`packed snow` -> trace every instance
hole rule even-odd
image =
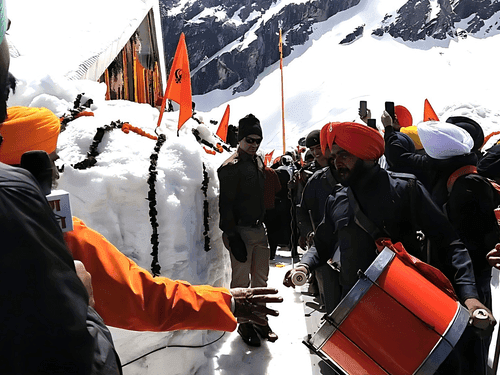
[[[22,1],[8,2],[8,13],[14,24],[7,38],[17,43],[20,57],[12,57],[11,70],[18,79],[18,91],[9,99],[9,105],[44,106],[61,116],[68,112],[79,93],[95,102],[90,108],[95,117],[82,117],[70,122],[59,138],[58,149],[64,169],[58,188],[70,192],[73,214],[101,233],[124,253],[146,269],[151,269],[151,228],[148,211],[148,170],[155,141],[132,133],[126,134],[118,129],[108,132],[99,146],[96,166],[85,170],[74,169],[72,165],[84,159],[97,129],[119,119],[152,134],[163,133],[168,139],[160,150],[156,184],[161,274],[174,279],[184,279],[194,284],[229,285],[230,272],[228,251],[223,248],[218,223],[218,183],[215,170],[230,155],[227,151],[215,155],[207,154],[192,134],[193,127],[209,135],[218,129],[208,121],[221,119],[227,104],[231,107],[230,123],[237,125],[237,120],[250,112],[259,118],[263,126],[264,138],[260,151],[280,153],[282,149],[280,79],[279,62],[268,68],[249,91],[233,96],[231,88],[192,98],[205,124],[189,120],[176,135],[178,113],[165,113],[160,128],[156,128],[159,112],[148,105],[121,101],[104,101],[105,85],[87,81],[71,81],[63,76],[68,70],[56,68],[67,58],[76,57],[70,41],[42,37],[44,31],[56,33],[52,28],[15,28],[16,22],[28,24],[30,17],[40,17],[47,7],[39,6],[36,12],[25,12]],[[481,124],[486,135],[500,128],[500,112],[497,97],[500,78],[496,72],[498,36],[482,39],[471,37],[439,43],[437,47],[428,42],[406,44],[399,40],[372,37],[370,32],[385,14],[395,10],[392,4],[361,0],[359,5],[315,26],[308,42],[294,50],[284,61],[286,149],[295,147],[299,138],[330,121],[359,121],[357,113],[359,100],[366,100],[374,118],[380,119],[385,100],[408,107],[416,124],[422,120],[424,99],[428,99],[441,119],[457,114],[471,117]],[[291,267],[290,251],[279,251],[276,262],[271,265],[269,285],[279,289],[286,302],[279,306],[280,318],[271,318],[270,324],[280,337],[276,343],[265,343],[258,349],[247,347],[235,332],[226,334],[215,343],[202,348],[163,348],[174,345],[195,346],[211,343],[221,337],[222,333],[201,331],[159,333],[135,332],[111,329],[123,364],[139,359],[124,367],[125,374],[297,374],[312,374],[308,349],[300,343],[306,333],[300,292],[282,287],[283,274]],[[104,35],[115,17],[89,24],[81,22],[64,22],[65,33],[75,35],[76,51],[90,58],[98,46],[85,37],[91,26],[93,34]],[[209,232],[211,251],[205,252],[203,230],[203,165],[208,173]],[[340,41],[362,23],[366,23],[364,37],[348,46],[339,45]],[[498,300],[498,273],[494,274],[494,311],[500,311]],[[71,20],[80,20],[85,17],[75,17],[76,9],[66,16]],[[127,7],[121,6],[114,11],[127,11]],[[155,350],[159,350],[145,357],[140,356]],[[500,136],[490,139],[490,145]]]

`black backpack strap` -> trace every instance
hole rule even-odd
[[[358,202],[353,193],[350,187],[347,187],[347,193],[349,202],[354,211],[354,215],[355,223],[371,236],[375,240],[383,237],[388,238],[390,237],[388,233],[378,228],[363,212],[360,207]]]

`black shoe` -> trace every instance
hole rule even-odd
[[[242,323],[240,324],[239,324],[237,332],[239,333],[245,343],[250,346],[256,347],[260,347],[261,343],[261,341],[259,337],[256,332],[252,323]]]
[[[277,334],[272,331],[268,324],[264,326],[259,325],[255,324],[254,327],[257,332],[263,339],[267,339],[270,342],[275,342],[278,338]]]

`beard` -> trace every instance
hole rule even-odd
[[[332,173],[339,183],[340,182],[343,186],[349,186],[354,184],[363,174],[365,168],[364,161],[359,158],[352,169],[345,168],[341,168],[337,169],[333,166],[333,170],[332,167],[333,163],[329,161],[329,165],[331,169]]]

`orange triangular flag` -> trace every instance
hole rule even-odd
[[[439,119],[437,115],[433,109],[431,105],[427,99],[425,99],[424,106],[424,117],[423,121],[439,121]]]
[[[163,113],[165,107],[164,103],[169,99],[179,104],[180,108],[178,127],[178,131],[182,126],[192,115],[192,99],[189,63],[184,33],[181,34],[170,72],[160,114],[158,125],[160,124]]]
[[[229,104],[228,104],[217,131],[216,135],[224,142],[226,142],[227,135],[228,129],[229,118],[230,112],[230,108]]]
[[[271,162],[274,151],[273,149],[271,152],[266,154],[264,159],[264,163],[267,167]]]

